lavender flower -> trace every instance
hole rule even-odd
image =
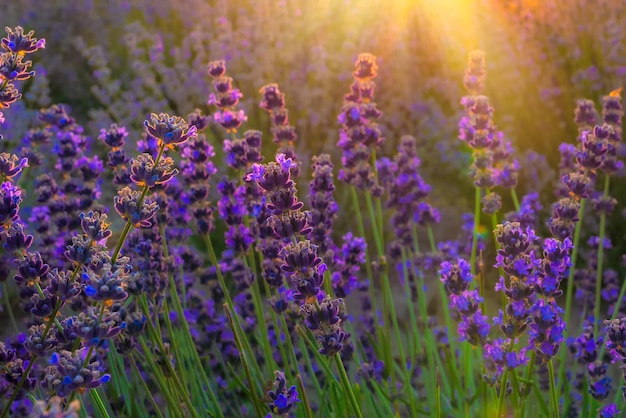
[[[304,316],[306,325],[316,336],[322,347],[319,351],[321,355],[332,356],[340,352],[344,346],[347,335],[341,328],[341,312],[343,309],[343,299],[333,299],[326,297],[317,308],[312,304],[306,304],[300,307],[300,314]]]
[[[510,349],[511,342],[507,340],[498,339],[484,345],[484,350],[483,355],[486,373],[483,377],[488,384],[495,384],[502,374],[503,370],[512,370],[527,363],[529,359],[526,354],[526,350],[522,349],[519,353]]]
[[[21,26],[17,26],[14,30],[5,26],[5,31],[7,32],[7,36],[1,40],[2,46],[5,49],[15,54],[22,55],[34,52],[45,47],[45,39],[37,39],[33,37],[34,33],[32,30],[27,33],[26,34]]]
[[[310,184],[310,198],[311,210],[309,223],[312,229],[310,237],[312,242],[318,246],[319,255],[324,256],[334,245],[331,235],[333,223],[337,213],[338,207],[333,197],[333,192],[335,189],[332,171],[334,167],[330,160],[330,156],[326,154],[322,154],[313,158],[312,168],[313,172],[313,179]]]
[[[292,159],[296,164],[292,169],[292,175],[296,178],[299,174],[299,168],[296,157],[293,143],[297,140],[297,135],[294,127],[289,124],[288,111],[285,107],[284,93],[280,91],[277,84],[269,84],[262,87],[259,92],[264,96],[259,106],[269,114],[272,126],[271,131],[273,135],[273,142],[279,146],[278,153],[281,153]]]
[[[150,119],[145,121],[144,124],[147,133],[157,139],[159,147],[163,146],[172,149],[184,143],[188,140],[196,136],[198,129],[194,126],[189,126],[181,117],[175,116],[171,116],[165,113],[155,114],[150,114]]]
[[[604,322],[607,329],[607,333],[606,348],[609,349],[613,359],[619,362],[626,363],[626,318],[619,318],[612,320],[607,320]]]
[[[114,197],[114,205],[115,209],[124,220],[130,220],[135,227],[150,227],[152,224],[151,220],[155,215],[159,205],[155,202],[141,202],[141,207],[138,207],[141,193],[137,191],[132,191],[130,188],[126,187],[119,191],[117,196]]]
[[[170,157],[161,158],[156,165],[151,155],[146,153],[143,153],[134,159],[130,159],[131,170],[130,179],[138,186],[151,188],[157,185],[165,184],[166,183],[179,173],[178,169],[172,167],[173,161]]]
[[[218,94],[212,94],[209,98],[208,104],[215,105],[220,109],[213,115],[213,120],[218,124],[228,133],[235,133],[247,118],[244,111],[235,109],[240,99],[243,97],[239,90],[232,88],[232,78],[225,75],[226,71],[225,61],[222,60],[218,61],[213,61],[208,64],[208,70],[209,74],[213,79],[213,84]]]
[[[382,113],[378,110],[375,103],[371,101],[374,89],[372,79],[376,77],[377,71],[376,57],[370,54],[359,54],[355,63],[354,79],[350,93],[344,96],[345,103],[337,120],[341,126],[339,140],[337,144],[343,150],[342,163],[343,167],[340,171],[338,178],[362,190],[370,190],[375,195],[380,195],[383,191],[376,182],[373,169],[370,165],[369,159],[372,151],[381,146],[384,141],[379,127],[375,120],[381,117]],[[366,94],[361,96],[362,91]]]
[[[287,388],[286,379],[284,373],[279,371],[275,371],[275,378],[272,390],[268,391],[268,396],[270,400],[268,407],[273,414],[281,415],[285,415],[291,411],[300,400],[295,386]]]
[[[49,392],[57,394],[61,396],[68,396],[70,392],[82,389],[93,389],[98,387],[110,380],[110,375],[101,373],[98,362],[90,362],[87,367],[83,367],[83,359],[78,352],[72,353],[68,351],[62,351],[55,353],[50,357],[50,366],[46,370],[46,374],[40,386]]]

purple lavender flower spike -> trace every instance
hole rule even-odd
[[[374,89],[372,80],[377,74],[376,57],[371,54],[359,54],[355,63],[354,78],[350,93],[344,97],[345,102],[337,121],[341,125],[338,145],[343,151],[342,161],[343,167],[339,173],[338,178],[362,190],[370,190],[375,196],[379,196],[383,193],[381,186],[376,183],[373,169],[370,165],[370,154],[384,143],[384,138],[376,121],[382,114],[377,108],[375,103],[371,101]],[[360,96],[361,91],[365,91],[365,97]],[[359,87],[365,84],[366,88]]]

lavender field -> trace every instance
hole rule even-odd
[[[0,66],[0,418],[211,417],[383,418],[402,417],[626,417],[626,183],[622,87],[626,82],[626,2],[606,0],[22,0],[1,5]]]

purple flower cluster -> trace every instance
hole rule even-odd
[[[217,106],[219,110],[213,115],[213,120],[217,123],[228,133],[236,133],[237,130],[247,118],[244,111],[236,109],[240,99],[243,97],[240,91],[232,88],[232,78],[226,75],[226,63],[222,60],[217,61],[213,61],[208,64],[208,74],[213,79],[212,83],[216,93],[211,94],[209,98],[208,104]]]
[[[612,128],[608,133],[606,147],[607,145],[607,152],[605,157],[602,162],[602,170],[608,175],[617,174],[621,174],[623,170],[623,162],[618,159],[622,145],[621,143],[622,135],[622,120],[624,113],[620,88],[613,91],[602,98],[603,105],[602,114],[603,123]]]
[[[3,51],[0,55],[0,84],[0,109],[8,108],[12,104],[21,98],[21,94],[13,82],[26,80],[32,77],[36,73],[30,69],[32,62],[24,60],[25,55],[35,52],[40,49],[45,48],[45,40],[34,38],[34,30],[26,33],[22,27],[18,26],[14,29],[5,26],[7,36],[0,40]],[[0,111],[0,119],[3,123],[2,113]]]
[[[504,276],[495,288],[505,293],[508,303],[504,312],[500,312],[497,322],[505,335],[512,340],[520,336],[525,329],[529,327],[530,343],[534,348],[537,362],[542,364],[548,362],[557,352],[564,338],[565,323],[561,319],[563,311],[554,300],[561,295],[560,283],[568,272],[571,264],[569,254],[572,248],[571,240],[566,239],[562,242],[551,238],[545,240],[543,244],[543,259],[536,258],[535,253],[538,239],[531,228],[522,229],[519,223],[506,222],[495,229],[496,238],[500,245],[496,259],[497,264],[509,277],[507,286]]]
[[[450,308],[455,310],[460,321],[458,330],[462,341],[466,341],[475,346],[483,346],[487,341],[490,328],[487,316],[483,314],[480,308],[480,304],[483,300],[476,290],[470,290],[470,286],[473,280],[469,263],[461,257],[455,263],[444,261],[439,272],[440,278],[450,298]]]
[[[463,80],[468,93],[461,102],[468,114],[459,121],[459,139],[468,144],[472,152],[473,160],[470,170],[475,186],[488,191],[498,185],[512,190],[517,185],[519,164],[512,156],[512,146],[510,142],[505,140],[503,132],[497,130],[492,119],[493,110],[488,97],[482,94],[485,85],[486,73],[485,54],[481,51],[474,51],[469,54],[468,63]],[[489,192],[482,198],[483,212],[489,215],[499,212],[501,206],[501,199],[497,193]]]
[[[171,203],[188,206],[184,212],[192,217],[200,233],[207,234],[213,230],[213,209],[207,201],[209,196],[209,180],[218,171],[211,160],[215,155],[214,149],[209,143],[203,131],[209,126],[210,118],[202,115],[198,109],[188,115],[189,124],[195,126],[198,134],[196,138],[191,139],[182,145],[182,163],[181,167],[183,181],[186,187],[182,193],[181,202],[175,201]],[[186,217],[180,220],[186,223]]]
[[[83,358],[80,353],[63,350],[58,353],[51,354],[50,365],[45,372],[45,378],[41,385],[43,389],[52,394],[56,394],[62,396],[67,396],[73,391],[91,389],[96,388],[110,380],[110,375],[106,374],[100,374],[98,362],[90,362],[85,367]]]
[[[502,331],[507,338],[514,339],[520,336],[529,325],[532,308],[536,301],[534,286],[536,279],[536,270],[542,262],[535,258],[534,249],[538,239],[532,229],[523,230],[517,222],[510,223],[506,222],[497,227],[494,233],[500,247],[496,257],[496,267],[500,267],[507,276],[508,280],[502,275],[496,287],[496,291],[503,291],[508,301],[504,312],[500,311],[498,323]]]
[[[331,265],[331,279],[334,294],[339,297],[344,298],[353,292],[360,284],[358,275],[360,268],[366,261],[367,242],[364,238],[356,237],[351,233],[348,233],[342,237],[343,245],[339,248],[335,248]]]
[[[529,193],[522,198],[519,211],[509,214],[506,219],[510,222],[518,222],[522,228],[530,228],[536,230],[540,227],[540,215],[543,207],[539,199],[539,195],[536,193]]]
[[[333,196],[335,188],[333,177],[333,169],[334,167],[328,154],[322,154],[312,158],[312,180],[310,184],[310,201],[311,209],[309,222],[312,228],[310,238],[313,244],[318,245],[318,253],[323,259],[329,253],[327,252],[335,247],[331,236],[332,228],[338,210],[338,206]]]
[[[287,388],[286,379],[284,373],[279,371],[275,371],[275,378],[272,390],[268,391],[268,396],[270,400],[268,407],[272,413],[281,416],[288,414],[295,406],[297,402],[301,402],[298,398],[298,393],[295,385]]]
[[[322,346],[320,353],[330,356],[340,352],[348,335],[340,327],[339,307],[343,305],[342,299],[324,299],[323,285],[326,266],[318,255],[318,247],[305,238],[313,231],[308,222],[310,218],[308,212],[302,212],[303,203],[298,200],[294,181],[291,178],[291,169],[294,163],[283,154],[278,154],[275,161],[264,165],[254,164],[251,171],[246,177],[246,181],[254,181],[262,191],[266,200],[266,208],[271,214],[267,221],[276,239],[282,240],[283,246],[277,256],[282,262],[279,269],[285,273],[289,284],[294,290],[293,299],[301,303],[300,312],[306,318],[305,322],[317,337]]]
[[[118,185],[125,186],[132,184],[129,164],[129,160],[124,149],[125,139],[128,135],[127,130],[123,127],[121,127],[116,124],[112,124],[108,129],[101,129],[99,139],[112,149],[108,153],[107,167],[112,168],[114,177],[113,182]]]
[[[281,92],[277,84],[269,84],[262,87],[260,91],[262,98],[259,106],[269,114],[271,123],[271,130],[273,137],[273,142],[279,146],[277,153],[284,154],[296,164],[292,169],[292,176],[298,177],[300,170],[297,160],[294,148],[294,143],[297,139],[295,127],[289,124],[288,111],[285,106],[285,102],[284,93]]]
[[[431,191],[431,186],[419,175],[420,160],[417,154],[417,146],[415,138],[410,136],[403,136],[398,147],[398,151],[393,160],[385,158],[379,160],[378,165],[381,182],[388,192],[387,206],[396,210],[390,219],[394,229],[395,238],[391,245],[391,254],[394,260],[398,260],[402,257],[401,248],[406,248],[410,251],[416,251],[413,247],[413,227],[418,225],[425,226],[439,222],[440,218],[438,210],[429,204],[426,200]]]
[[[374,195],[381,196],[382,188],[378,185],[374,172],[375,168],[370,163],[371,154],[384,142],[380,128],[376,122],[382,115],[373,101],[375,86],[373,79],[377,76],[378,68],[376,62],[376,57],[370,54],[359,54],[355,63],[354,78],[350,92],[344,96],[344,105],[338,118],[338,122],[341,126],[337,145],[343,150],[342,167],[337,178],[361,190],[370,190]]]

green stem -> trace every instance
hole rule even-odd
[[[526,371],[524,376],[524,380],[527,382],[531,380],[535,363],[536,354],[535,350],[532,350],[528,366],[527,365]],[[527,402],[523,401],[526,400],[523,398],[522,400],[520,416],[524,418],[525,409]],[[524,383],[525,386],[529,385],[529,383]]]
[[[344,366],[339,353],[335,353],[334,357],[338,371],[340,375],[341,384],[343,385],[345,393],[348,395],[349,401],[354,412],[357,418],[363,418],[359,404],[356,398],[348,377]]]
[[[373,314],[375,318],[375,337],[376,341],[390,341],[386,327],[379,327],[380,319],[376,299],[376,286],[375,277],[373,273],[369,246],[365,250],[366,260],[365,267],[367,276],[370,281],[369,291]],[[376,353],[378,357],[384,359],[385,377],[391,375],[391,386],[395,389],[395,374],[393,371],[393,359],[390,344],[380,344],[380,349]],[[357,219],[357,225],[360,236],[367,239],[358,197],[355,186],[350,186],[351,195]],[[383,312],[386,312],[386,302],[383,297]],[[383,315],[385,326],[389,323]],[[375,346],[375,352],[378,347]]]
[[[118,257],[122,247],[132,227],[132,222],[129,218],[127,221],[114,250],[112,257],[112,265],[116,261]]]
[[[144,391],[153,407],[156,415],[161,418],[163,418],[163,415],[160,409],[153,396],[152,397],[152,392],[143,378],[137,365],[132,354],[129,356],[129,360],[132,367],[139,379],[142,384]]]
[[[237,331],[244,330],[241,325],[239,316],[235,310],[235,305],[231,296],[220,268],[218,262],[214,247],[213,246],[212,241],[209,235],[205,235],[204,238],[208,250],[211,263],[215,266],[218,282],[223,291],[223,293],[227,303],[232,310],[234,323],[237,325]],[[243,338],[242,343],[246,349],[250,354],[250,361],[256,372],[260,375],[262,375],[261,370],[251,348],[251,347],[247,338]]]
[[[304,405],[307,418],[312,418],[314,417],[308,398],[302,379],[301,375],[297,374],[296,378],[298,383],[299,393],[302,397],[302,400]]]
[[[268,329],[264,313],[260,289],[260,276],[256,274],[256,268],[253,254],[249,254],[247,258],[252,258],[252,262],[246,262],[246,258],[244,258],[244,263],[251,265],[251,268],[257,278],[252,282],[251,291],[256,316],[259,322],[259,330],[261,335],[259,339],[265,355],[266,357],[267,363],[271,370],[273,370],[277,368],[269,339],[269,336],[266,330]]]
[[[435,363],[439,364],[441,361],[433,333],[427,323],[428,322],[424,322],[425,328],[424,336],[426,349],[426,353],[428,365],[428,370],[435,370]],[[424,275],[422,271],[418,270],[417,274],[418,278],[418,306],[422,320],[427,321],[428,316],[426,302],[426,296],[423,290],[425,288]],[[420,250],[416,224],[413,223],[411,233],[412,231],[413,244],[416,254],[419,254]],[[429,399],[429,407],[434,408],[435,401],[432,397],[433,392],[429,390],[426,392]],[[444,373],[443,378],[443,383],[446,390],[449,389],[448,375]],[[429,380],[428,384],[432,387],[435,383],[433,373],[428,373]],[[469,344],[465,344],[462,348],[469,350]],[[473,380],[471,372],[468,378]],[[469,364],[468,360],[465,364]]]
[[[243,345],[239,335],[239,332],[233,318],[233,314],[228,304],[224,304],[224,309],[230,326],[232,330],[236,345],[239,352],[239,356],[247,378],[252,402],[258,417],[264,416],[263,412],[263,408],[259,403],[259,398],[257,392],[256,384],[253,378],[251,371]]]
[[[109,415],[105,406],[97,390],[94,389],[89,391],[92,401],[96,406],[101,416],[108,418],[110,416]],[[68,405],[72,403],[68,402]]]
[[[367,277],[371,282],[369,288],[370,292],[370,296],[372,307],[372,312],[377,316],[376,299],[374,277],[371,264],[371,261],[368,248],[365,253],[366,253],[366,261],[365,265]],[[363,239],[367,239],[364,226],[363,217],[361,212],[356,189],[354,186],[350,186],[351,195],[357,219],[357,227],[360,235]]]
[[[576,225],[573,240],[573,247],[571,255],[571,264],[568,275],[566,295],[566,302],[564,316],[564,320],[566,328],[564,338],[567,339],[571,331],[570,316],[572,308],[572,304],[574,291],[574,276],[576,268],[583,216],[586,202],[586,199],[581,199],[580,206],[578,213],[579,220]],[[565,367],[566,363],[565,358],[567,350],[560,350],[559,361],[559,367],[557,376],[559,389],[557,393],[562,393],[567,384],[565,377]]]
[[[513,187],[511,190],[511,197],[513,201],[516,212],[519,212],[520,210],[520,205],[516,191]]]
[[[475,187],[475,198],[474,217],[474,221],[472,238],[471,257],[470,256],[471,271],[472,275],[475,275],[476,271],[477,242],[478,238],[478,231],[480,220],[481,210],[481,190],[479,187]],[[480,296],[483,297],[482,293]]]
[[[5,300],[5,304],[7,312],[9,316],[10,321],[16,333],[19,333],[19,329],[14,315],[9,296],[7,281],[3,282],[3,296]]]
[[[504,401],[506,394],[506,386],[507,386],[509,370],[507,369],[506,369],[502,377],[499,395],[498,400],[497,418],[501,418],[504,410]]]
[[[180,402],[174,398],[174,394],[170,390],[171,388],[166,381],[161,370],[157,365],[144,338],[140,335],[138,341],[144,353],[144,356],[153,373],[154,377],[160,388],[162,393],[165,397],[169,409],[174,411],[177,413],[182,415],[182,411],[180,411]]]
[[[556,389],[555,380],[555,376],[552,359],[548,363],[548,368],[550,383],[550,387],[551,399],[555,418],[559,418],[560,415],[559,410],[559,406],[558,395]]]
[[[594,335],[598,335],[598,329],[600,321],[600,312],[603,271],[604,251],[604,242],[606,226],[606,213],[603,211],[600,216],[600,222],[599,241],[597,255],[596,282],[594,313]],[[607,198],[610,184],[610,177],[606,174],[604,185],[604,198]],[[616,308],[619,308],[619,300]]]
[[[446,292],[445,288],[442,282],[439,279],[437,285],[439,289],[440,297],[443,308],[445,324],[450,333],[454,329],[453,324],[452,318],[450,313],[448,296]],[[431,226],[428,224],[427,231],[431,250],[434,255],[437,251],[436,244]],[[457,367],[452,367],[452,381],[456,389],[461,390],[460,387],[456,388],[456,382],[460,381],[457,374]],[[451,345],[455,345],[452,342],[451,340]],[[449,395],[454,396],[454,393]]]
[[[549,409],[543,397],[543,393],[542,393],[536,380],[533,380],[533,391],[538,401],[540,407],[543,413],[542,417],[543,416],[548,417],[549,415]],[[586,389],[585,392],[587,392]]]
[[[163,357],[166,368],[175,385],[176,388],[184,402],[189,410],[189,412],[193,417],[197,417],[197,414],[193,405],[189,397],[185,386],[181,382],[170,361],[167,356],[167,351],[164,346],[162,341],[151,320],[147,301],[144,295],[140,295],[140,306],[144,314],[148,319],[147,321],[148,329],[152,337],[153,343],[155,341]],[[149,356],[148,351],[145,356]]]
[[[442,416],[441,409],[441,395],[440,376],[440,372],[438,366],[436,369],[436,409],[435,407],[436,413],[436,417],[440,417]]]

